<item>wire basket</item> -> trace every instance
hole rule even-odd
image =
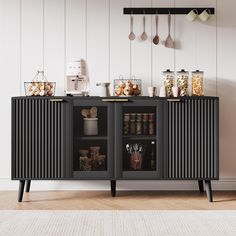
[[[121,78],[119,79],[115,79],[114,82],[114,95],[117,96],[140,96],[141,94],[141,85],[142,81],[139,79],[125,79]]]
[[[25,94],[27,96],[54,96],[55,94],[55,92],[56,82],[48,82],[44,74],[44,71],[37,71],[37,72],[34,78],[31,82],[24,82]]]
[[[56,83],[54,82],[24,82],[25,91],[25,95],[28,96],[53,96],[55,95],[55,91]]]

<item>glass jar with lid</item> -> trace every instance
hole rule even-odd
[[[175,74],[174,72],[169,70],[168,68],[167,70],[162,72],[162,77],[163,85],[164,85],[166,89],[166,93],[167,97],[171,97],[173,96],[172,87],[174,86],[175,78]]]
[[[192,72],[192,96],[204,96],[204,72],[202,71],[197,70]]]
[[[189,86],[189,72],[188,72],[183,69],[182,70],[177,72],[177,85],[179,89],[179,92],[180,96],[188,96],[189,94],[188,88]]]

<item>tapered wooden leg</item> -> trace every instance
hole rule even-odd
[[[116,195],[116,180],[111,180],[111,193],[112,197],[115,197]]]
[[[205,180],[205,185],[207,197],[209,202],[213,202],[213,198],[211,185],[211,181],[209,180]]]
[[[18,199],[18,202],[22,202],[23,194],[24,192],[25,180],[20,180],[19,183]]]
[[[198,180],[199,191],[202,193],[204,192],[203,180]]]
[[[27,180],[26,183],[26,188],[25,192],[30,192],[31,180]]]

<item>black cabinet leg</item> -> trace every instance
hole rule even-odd
[[[30,192],[31,180],[27,180],[26,183],[26,188],[25,192]]]
[[[211,181],[209,180],[205,180],[205,185],[207,197],[209,202],[213,202],[213,198],[211,185]]]
[[[204,191],[203,180],[198,180],[199,192],[203,193]]]
[[[18,199],[18,202],[22,202],[23,194],[24,192],[25,180],[20,180],[19,183]]]
[[[111,180],[111,193],[112,197],[115,197],[116,195],[116,180]]]

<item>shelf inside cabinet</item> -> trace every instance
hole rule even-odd
[[[81,136],[77,138],[80,140],[107,140],[107,136]]]
[[[155,140],[156,138],[156,136],[154,135],[123,135],[123,139],[138,140]]]

